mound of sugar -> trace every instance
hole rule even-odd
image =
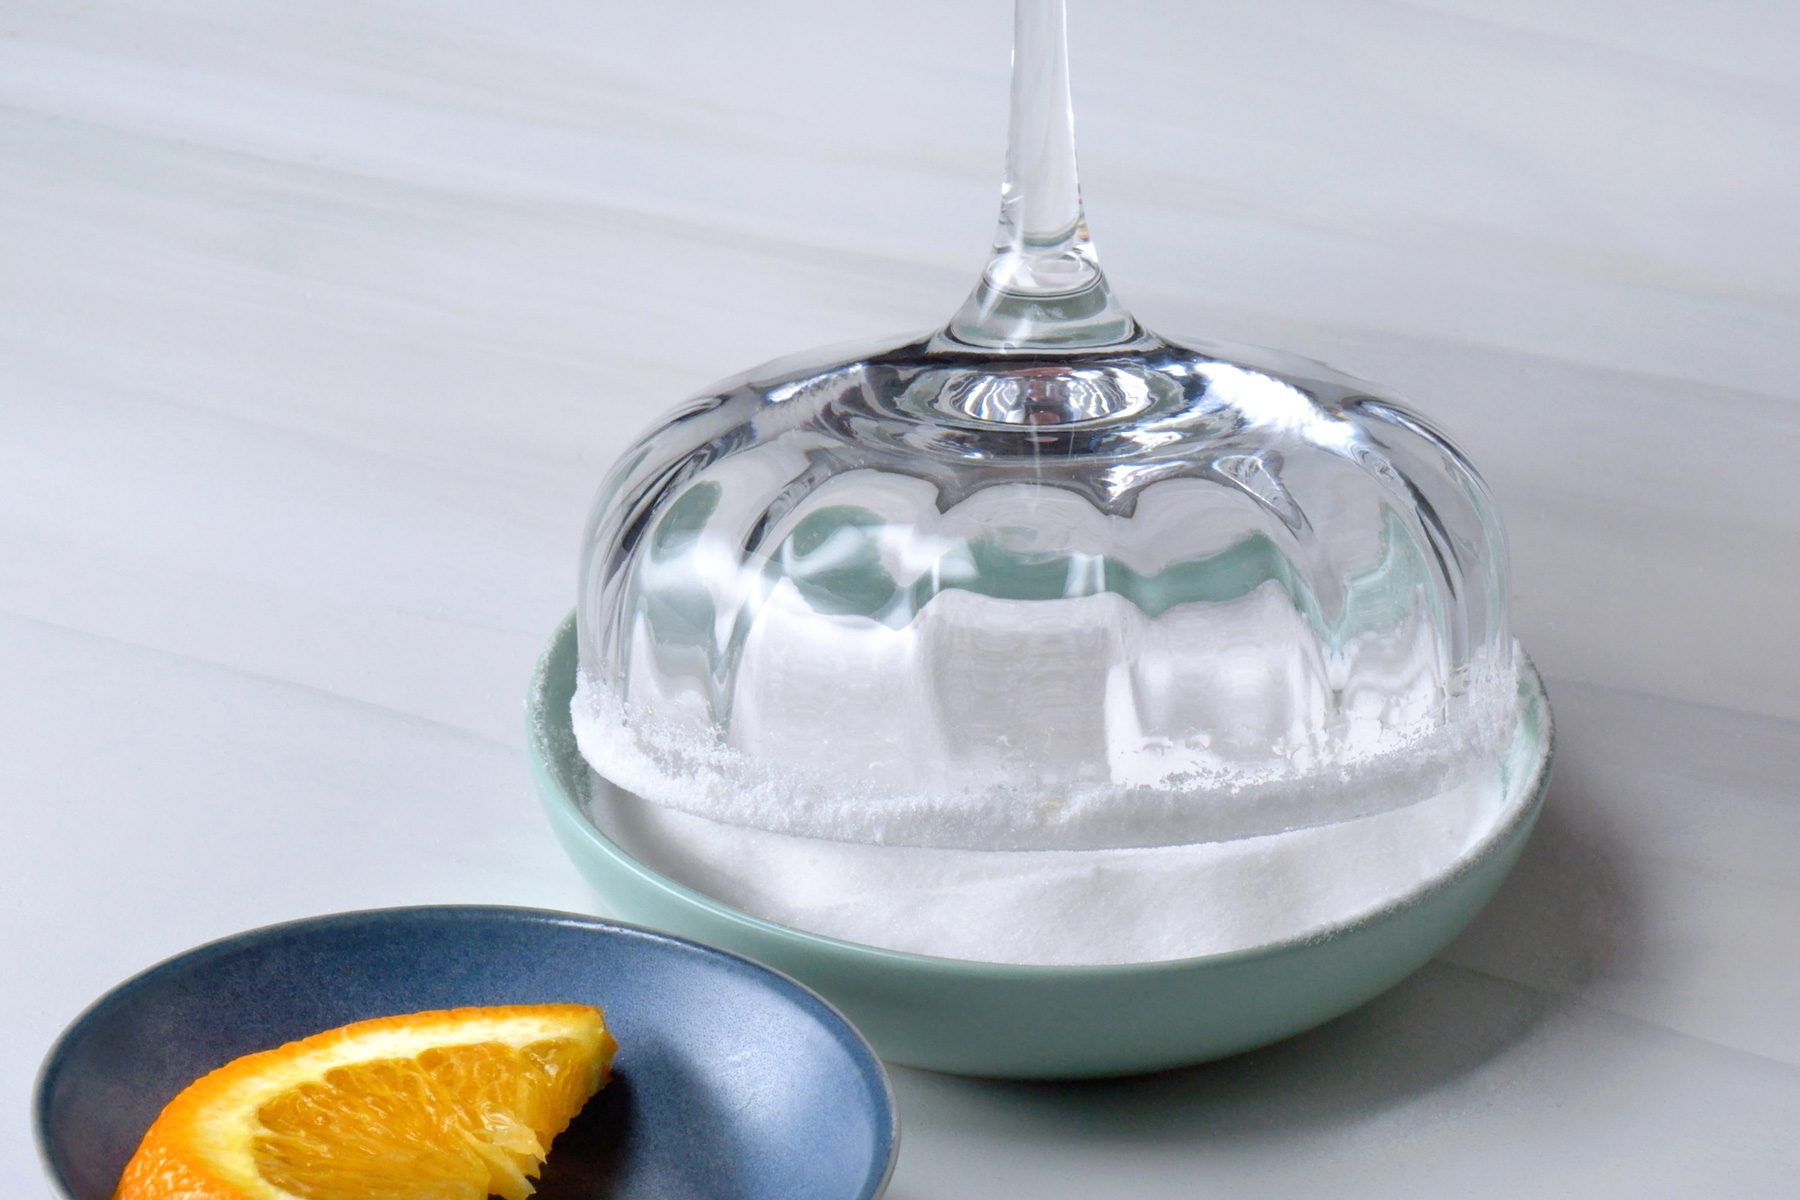
[[[975,961],[1054,965],[1146,962],[1223,952],[1314,934],[1379,910],[1450,872],[1510,815],[1500,767],[1496,762],[1424,801],[1347,821],[1250,838],[1153,848],[1058,851],[983,851],[865,844],[798,837],[719,822],[651,803],[597,778],[588,812],[598,828],[641,862],[706,895],[787,926],[878,947]]]

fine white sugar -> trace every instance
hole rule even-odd
[[[1317,933],[1373,912],[1458,869],[1468,854],[1511,814],[1497,761],[1429,799],[1353,820],[1252,838],[1155,848],[1054,851],[981,851],[852,843],[787,835],[723,823],[651,803],[597,779],[589,813],[599,828],[644,864],[701,892],[776,923],[873,946],[975,961],[1044,965],[1146,962],[1224,952]]]
[[[1502,774],[1503,749],[1518,727],[1517,676],[1510,656],[1497,670],[1475,677],[1447,713],[1424,705],[1419,720],[1362,734],[1351,722],[1326,756],[1226,763],[1221,771],[1133,779],[1136,759],[1123,760],[1109,781],[1045,790],[978,777],[973,787],[928,774],[946,763],[969,769],[966,754],[930,755],[928,741],[872,770],[870,748],[885,728],[840,689],[817,712],[771,702],[733,711],[758,731],[760,755],[666,718],[671,709],[632,712],[582,671],[570,711],[580,750],[597,769],[589,813],[598,828],[646,865],[709,896],[783,925],[879,947],[978,961],[1048,965],[1147,962],[1223,952],[1313,935],[1374,912],[1457,870],[1511,813]],[[861,775],[816,769],[831,738],[844,728],[868,734],[844,760],[864,763]],[[1103,681],[1079,692],[1080,717],[1109,722]],[[1390,697],[1424,689],[1430,679],[1407,667],[1388,680]],[[898,687],[914,671],[871,671],[884,686]],[[844,670],[841,663],[793,668],[808,676]],[[906,706],[869,703],[869,714],[907,710]],[[810,738],[777,749],[771,737],[796,738]],[[1105,610],[1088,623],[1125,619]]]

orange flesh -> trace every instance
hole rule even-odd
[[[480,1200],[491,1195],[524,1200],[552,1142],[608,1076],[615,1045],[597,1008],[558,1005],[456,1010],[367,1021],[237,1060],[191,1085],[158,1117],[123,1176],[115,1200]]]

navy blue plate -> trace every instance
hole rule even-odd
[[[883,1192],[898,1145],[893,1100],[883,1068],[865,1041],[835,1010],[799,983],[748,960],[665,934],[582,916],[506,907],[436,906],[344,913],[250,931],[186,952],[125,981],[80,1015],[50,1050],[35,1090],[35,1126],[47,1171],[67,1200],[107,1200],[130,1154],[162,1106],[189,1082],[230,1059],[349,1022],[383,1015],[469,1005],[575,1002],[601,1005],[620,1044],[614,1078],[556,1142],[540,1183],[539,1200],[643,1197],[658,1200],[871,1200]]]

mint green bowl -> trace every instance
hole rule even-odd
[[[956,1074],[1016,1078],[1069,1078],[1125,1075],[1202,1062],[1254,1048],[1308,1029],[1370,1000],[1423,965],[1474,917],[1512,867],[1541,809],[1552,746],[1551,716],[1540,680],[1528,663],[1521,676],[1523,716],[1503,766],[1509,816],[1458,868],[1370,916],[1312,937],[1197,958],[1108,966],[1024,966],[954,960],[876,948],[780,926],[714,900],[643,865],[598,831],[584,813],[592,782],[571,728],[569,707],[576,679],[576,637],[572,617],[561,626],[538,664],[528,699],[528,755],[543,804],[566,851],[597,891],[607,914],[715,945],[762,962],[804,982],[840,1008],[888,1061]]]

